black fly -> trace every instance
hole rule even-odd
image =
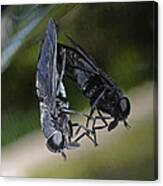
[[[37,67],[36,82],[37,94],[39,99],[40,105],[40,117],[41,127],[44,134],[47,139],[47,146],[50,151],[54,152],[58,152],[62,154],[66,158],[64,151],[64,149],[73,149],[79,146],[78,142],[81,138],[81,136],[76,138],[76,140],[72,141],[73,135],[73,127],[78,127],[83,128],[85,132],[83,136],[86,135],[89,139],[95,143],[93,139],[88,134],[88,129],[82,125],[80,125],[77,123],[72,123],[69,116],[71,114],[76,113],[69,109],[69,103],[67,99],[66,91],[63,82],[63,78],[65,70],[66,58],[67,50],[65,47],[62,51],[62,60],[60,60],[61,64],[61,72],[59,75],[57,68],[57,36],[55,23],[51,19],[48,24],[48,28],[47,28],[41,50],[40,49],[39,61]]]
[[[122,90],[118,88],[111,78],[107,76],[108,75],[95,65],[95,60],[91,57],[74,41],[70,37],[66,35],[66,36],[74,47],[74,48],[69,47],[62,44],[58,44],[58,63],[63,60],[63,51],[66,50],[66,72],[67,76],[74,80],[86,98],[88,98],[91,106],[90,117],[92,117],[95,110],[96,110],[99,116],[96,116],[92,126],[94,132],[99,129],[105,128],[107,127],[109,132],[113,129],[118,125],[119,121],[123,121],[125,126],[126,127],[130,127],[126,121],[127,118],[130,112],[130,103],[127,97],[124,96]],[[100,119],[104,122],[102,126],[96,126],[96,119]],[[89,123],[90,119],[87,119],[86,127],[89,127]],[[109,124],[107,121],[107,119],[113,119]],[[110,114],[107,117],[103,115],[103,113]],[[79,133],[80,128],[79,126],[78,131]]]

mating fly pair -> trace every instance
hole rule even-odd
[[[97,146],[96,135],[96,130],[106,128],[110,131],[116,127],[120,121],[123,121],[125,126],[129,127],[126,121],[130,111],[130,104],[128,98],[124,96],[121,90],[116,85],[110,77],[95,65],[94,59],[87,54],[79,45],[68,36],[66,36],[74,47],[74,48],[58,43],[57,42],[57,35],[56,26],[54,22],[50,19],[45,35],[39,57],[39,61],[37,66],[36,83],[37,93],[40,104],[40,113],[41,126],[44,134],[47,139],[47,146],[51,152],[60,152],[65,157],[64,149],[73,149],[79,146],[78,141],[84,136],[86,136]],[[84,114],[71,110],[67,99],[65,87],[63,83],[63,79],[65,75],[73,80],[77,85],[84,95],[90,102],[91,110],[89,115]],[[86,125],[74,123],[70,120],[70,114],[80,114],[87,118]],[[104,125],[97,125],[98,120],[102,121]],[[98,115],[94,116],[93,115],[96,109]],[[74,135],[73,131],[74,127],[77,127]],[[79,134],[81,129],[84,129],[83,133]],[[91,128],[90,126],[90,121],[93,121]],[[108,116],[104,115],[105,112]],[[107,123],[109,119],[110,123]]]

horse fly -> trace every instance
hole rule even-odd
[[[123,121],[125,127],[130,128],[126,120],[130,112],[130,103],[128,98],[124,95],[122,91],[110,77],[103,71],[99,68],[97,66],[94,59],[85,52],[73,39],[66,35],[66,36],[70,42],[74,47],[70,47],[63,44],[58,44],[58,64],[60,64],[63,59],[63,53],[66,49],[66,75],[75,81],[77,85],[84,95],[89,101],[91,106],[91,111],[86,123],[86,127],[89,127],[89,122],[95,111],[97,111],[98,115],[96,115],[95,119],[92,125],[92,129],[94,136],[96,142],[96,133],[95,131],[100,129],[107,128],[109,132],[116,127],[120,121]],[[96,126],[96,120],[99,119],[104,123],[101,125]],[[78,127],[77,133],[80,131],[81,127]],[[107,119],[111,120],[109,124]],[[104,117],[104,113],[108,115]]]
[[[48,28],[47,28],[42,46],[40,52],[39,57],[39,61],[37,66],[36,81],[37,96],[38,96],[40,108],[40,121],[42,130],[44,134],[47,139],[47,143],[46,144],[49,150],[53,152],[57,152],[61,154],[65,159],[66,156],[63,149],[73,149],[79,147],[79,143],[76,142],[81,138],[79,138],[73,142],[72,140],[73,136],[73,127],[79,126],[85,130],[85,135],[94,143],[95,143],[93,139],[88,135],[88,129],[82,125],[80,125],[77,123],[72,123],[69,116],[71,114],[80,114],[73,111],[69,108],[69,103],[67,99],[66,91],[63,83],[63,79],[65,70],[66,54],[66,49],[63,50],[62,63],[61,67],[62,69],[60,74],[58,73],[57,66],[57,38],[56,25],[51,19],[48,24]],[[85,116],[87,115],[82,114]]]

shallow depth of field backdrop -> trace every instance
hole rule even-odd
[[[1,38],[2,53],[1,60],[2,74],[1,78],[2,84],[2,169],[2,175],[7,176],[41,177],[64,178],[97,179],[125,179],[154,180],[157,173],[157,146],[155,143],[157,124],[154,120],[154,109],[153,105],[154,87],[154,73],[156,63],[154,53],[154,32],[156,27],[153,16],[155,15],[154,2],[141,2],[137,3],[118,3],[84,4],[70,4],[1,6],[2,13]],[[49,152],[45,145],[45,139],[40,129],[38,100],[37,100],[35,88],[35,80],[36,66],[40,47],[49,18],[54,18],[58,25],[58,34],[59,42],[70,45],[64,36],[66,32],[76,41],[95,59],[98,66],[108,73],[128,96],[131,102],[131,113],[128,120],[132,128],[128,131],[121,122],[111,133],[106,130],[98,131],[98,137],[99,145],[95,148],[86,138],[81,141],[81,147],[73,151],[66,151],[68,158],[65,162],[60,155]],[[71,107],[79,111],[88,111],[89,107],[88,100],[85,99],[76,86],[70,81],[66,79],[65,83]],[[71,120],[83,123],[83,118],[73,116]]]

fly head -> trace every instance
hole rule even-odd
[[[114,120],[110,123],[108,127],[108,131],[110,131],[116,127],[118,125],[119,121],[123,121],[126,128],[130,128],[130,127],[127,122],[126,120],[129,114],[130,110],[130,103],[127,97],[123,97],[119,99],[117,104],[115,108],[114,108],[115,110],[114,115],[115,113],[114,118]]]
[[[120,98],[118,102],[117,107],[116,107],[119,120],[121,120],[125,121],[125,120],[128,116],[130,112],[130,103],[128,98],[127,97],[124,97]]]
[[[64,147],[64,137],[61,131],[57,130],[56,130],[52,136],[48,139],[47,144],[48,149],[53,152],[61,152],[61,151]]]

